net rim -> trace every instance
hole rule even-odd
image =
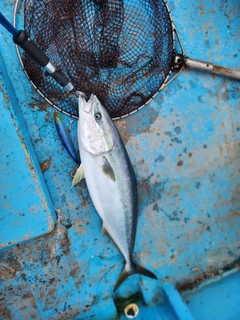
[[[22,58],[20,52],[19,48],[15,43],[15,47],[18,58],[24,72],[27,78],[33,87],[40,95],[48,103],[57,110],[64,114],[69,116],[75,119],[78,119],[78,116],[66,111],[58,106],[54,103],[44,94],[42,92],[35,84],[31,79],[27,71],[24,66]],[[139,111],[149,104],[157,96],[159,92],[167,86],[176,76],[176,74],[168,81],[173,71],[173,67],[171,67],[163,82],[159,88],[153,95],[149,100],[142,105],[131,112],[129,112],[123,115],[115,117],[112,117],[112,120],[119,120],[127,117]],[[171,27],[172,43],[172,52],[175,53],[176,51],[176,36],[178,36],[176,28],[173,22],[172,16],[168,4],[166,0],[157,0],[163,2],[167,10]],[[20,5],[20,2],[25,0],[16,0],[15,2],[13,18],[13,26],[16,28],[17,21],[17,17],[18,9]],[[76,102],[77,104],[77,99]]]

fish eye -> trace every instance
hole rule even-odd
[[[100,114],[99,112],[94,115],[96,121],[102,120],[101,119],[102,117],[101,112]]]

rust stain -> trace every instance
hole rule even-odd
[[[76,219],[75,218],[74,222],[77,227],[77,232],[82,235],[83,234],[87,232],[87,228],[86,230],[85,226],[86,228],[89,223],[88,221],[83,218],[78,219],[80,218]]]
[[[51,113],[48,111],[44,117],[45,121],[51,123],[52,121],[51,117]]]
[[[202,4],[200,0],[200,4],[197,8],[199,9],[201,17],[202,15],[211,14],[215,14],[216,12],[216,10],[212,10],[204,11],[205,5]]]
[[[235,135],[233,115],[233,111],[231,110],[231,106],[229,100],[229,93],[226,79],[222,80],[220,88],[216,92],[216,96],[217,104],[219,107],[219,112],[221,119],[221,126],[222,132],[224,139],[224,144],[219,143],[219,148],[221,155],[222,160],[224,164],[229,164],[233,173],[233,178],[236,182],[237,173],[236,171],[238,167],[235,163],[236,159],[239,157],[240,151],[239,147],[237,144],[237,138],[234,139]],[[226,117],[223,112],[227,109],[228,113],[227,112],[228,118],[228,126],[226,129],[225,118]],[[222,110],[222,101],[226,102],[225,103],[224,110]],[[214,111],[213,113],[213,118],[216,118]],[[235,87],[233,87],[232,91],[235,91]],[[230,127],[230,133],[228,131]],[[233,139],[233,142],[229,140]],[[227,154],[227,160],[226,157],[226,152]]]
[[[33,297],[32,293],[30,291],[22,295],[22,299],[28,299]]]
[[[85,207],[91,205],[92,202],[90,196],[86,193],[87,187],[85,181],[81,181],[79,185],[80,187],[78,191],[78,194],[81,200],[81,206]]]
[[[119,121],[115,121],[115,123],[121,135],[122,139],[125,145],[131,138],[135,135],[133,133],[129,132],[129,129],[127,125],[127,121],[123,120],[117,120]]]
[[[183,166],[183,161],[181,160],[179,160],[177,164],[177,166]]]
[[[41,171],[44,173],[50,166],[51,162],[51,158],[47,160],[40,164]]]
[[[12,318],[9,310],[8,309],[7,304],[4,298],[0,298],[0,315],[1,319],[7,320],[11,320]]]
[[[39,205],[33,205],[29,207],[29,212],[32,214],[37,213],[39,210]]]
[[[45,301],[45,307],[44,309],[46,310],[51,309],[53,302],[54,301],[58,301],[56,294],[56,289],[53,287],[48,287],[47,289],[46,287],[45,296],[46,300]]]
[[[159,211],[159,207],[158,203],[155,203],[153,206],[153,211],[159,212],[157,211]]]
[[[66,228],[64,231],[63,237],[64,236],[60,241],[61,246],[63,251],[63,253],[67,255],[70,251],[70,248],[71,242],[68,236],[68,232]]]
[[[79,264],[75,261],[74,263],[74,267],[70,272],[70,274],[74,279],[78,277],[79,274],[81,269],[80,268]]]
[[[8,260],[6,263],[2,258],[0,261],[0,278],[3,279],[9,277],[13,277],[15,276],[17,272],[22,270],[22,268],[17,258],[12,254],[10,254],[8,258]]]
[[[213,278],[217,276],[221,275],[225,272],[235,268],[238,268],[239,262],[240,264],[240,259],[238,259],[222,268],[218,269],[212,268],[210,267],[208,271],[201,272],[198,276],[189,281],[190,280],[180,283],[182,282],[177,283],[176,287],[178,291],[180,291],[181,292],[190,290],[194,288],[206,280],[210,278]]]
[[[229,216],[230,216],[234,218],[240,218],[240,210],[238,211],[231,211],[229,212]]]
[[[127,118],[127,120],[123,119],[122,119],[115,121],[115,123],[120,133],[124,143],[126,144],[129,140],[137,134],[148,133],[150,130],[150,126],[156,121],[159,116],[159,113],[157,112],[152,108],[148,107],[147,109],[139,111],[139,112],[134,114]]]
[[[40,111],[45,112],[49,110],[47,109],[52,107],[51,106],[48,102],[37,99],[33,97],[32,99],[34,102],[29,104],[30,107],[33,108],[37,108],[39,112]],[[35,94],[35,89],[34,92]]]
[[[6,278],[10,276],[15,276],[15,275],[17,271],[17,270],[8,265],[9,264],[4,263],[0,263],[0,278],[2,279]]]

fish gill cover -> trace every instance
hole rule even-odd
[[[52,63],[65,72],[71,80],[77,90],[84,92],[88,95],[94,93],[103,104],[113,118],[122,116],[132,112],[148,102],[159,89],[168,75],[172,65],[173,55],[173,49],[172,27],[168,9],[164,1],[148,0],[72,0],[68,1],[62,0],[26,0],[24,8],[24,22],[27,33],[49,57]],[[22,60],[27,73],[34,84],[50,101],[62,110],[74,116],[78,116],[76,100],[66,95],[63,89],[57,85],[51,77],[47,77],[41,69],[27,54],[23,53]]]

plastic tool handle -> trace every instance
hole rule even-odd
[[[44,68],[51,77],[63,87],[67,89],[68,91],[72,91],[74,88],[72,84],[61,70],[57,70],[51,62],[47,55],[28,37],[26,31],[22,30],[17,30],[4,16],[0,11],[0,23],[13,35],[13,39],[14,43],[18,45],[32,57],[40,66]]]
[[[68,79],[63,72],[59,69],[52,73],[49,73],[50,76],[63,87],[67,87],[65,88],[70,91],[73,89],[73,86],[71,86],[69,81]],[[72,88],[71,90],[68,88]]]
[[[40,66],[45,68],[50,76],[63,87],[67,87],[67,88],[70,92],[73,87],[70,84],[69,80],[61,70],[56,70],[54,66],[51,64],[50,60],[46,54],[42,52],[42,51],[32,40],[28,38],[26,31],[22,30],[20,30],[16,36],[13,36],[13,39],[14,43],[18,45],[32,57]]]
[[[18,45],[32,57],[41,67],[45,67],[50,61],[49,59],[34,42],[29,39],[25,30],[20,30],[17,35],[18,36],[13,36],[13,39],[14,43]]]
[[[240,71],[238,70],[228,68],[217,66],[211,63],[203,61],[187,58],[186,57],[185,62],[186,67],[187,67],[204,71],[210,72],[213,74],[215,74],[232,78],[238,80],[240,80]]]

